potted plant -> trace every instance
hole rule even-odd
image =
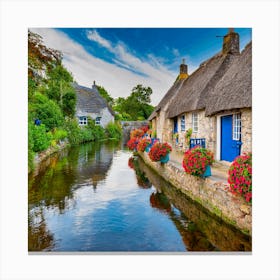
[[[141,137],[146,133],[142,130],[144,129],[134,129],[132,130],[131,130],[130,134],[130,138],[139,138]]]
[[[127,148],[128,146],[129,150],[136,151],[137,145],[139,141],[139,138],[135,137],[132,137],[127,143]]]
[[[186,131],[185,136],[187,146],[191,145],[190,144],[190,140],[192,133],[192,128],[190,128]]]
[[[230,185],[229,189],[233,194],[237,194],[242,196],[243,197],[244,197],[247,202],[251,203],[252,199],[252,154],[250,153],[243,153],[245,154],[239,156],[234,160],[229,169],[228,173],[229,177],[228,178],[228,182]]]
[[[210,166],[214,161],[214,157],[213,153],[209,150],[205,148],[203,148],[199,146],[195,146],[195,147],[185,152],[182,164],[185,171],[188,174],[201,177],[206,177],[211,176],[211,170]]]
[[[169,161],[169,154],[172,150],[172,148],[169,144],[165,142],[165,143],[156,142],[152,147],[148,154],[151,160],[156,162],[159,161],[162,163],[165,163]]]
[[[145,152],[149,152],[150,149],[151,139],[147,138],[143,138],[141,139],[140,139],[137,145],[137,151],[142,152],[147,151]]]

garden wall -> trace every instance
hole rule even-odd
[[[234,226],[244,233],[251,235],[252,233],[252,207],[246,203],[244,199],[231,194],[227,189],[229,185],[223,182],[211,179],[211,177],[204,179],[187,174],[178,168],[169,161],[168,163],[164,164],[157,162],[152,162],[148,156],[148,154],[144,152],[139,154],[146,164],[154,170],[161,176],[175,187],[179,189],[189,197],[200,204],[212,213],[219,217],[226,222]]]

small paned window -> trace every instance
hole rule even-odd
[[[180,119],[181,121],[181,131],[185,131],[185,115],[182,115]]]
[[[240,114],[237,114],[233,115],[233,140],[241,140],[241,116]]]
[[[81,117],[79,117],[79,125],[87,125],[87,117],[83,116]]]
[[[96,117],[95,122],[96,125],[100,125],[101,123],[101,117]]]
[[[192,128],[193,132],[196,132],[194,133],[198,132],[198,113],[193,113],[192,116]]]

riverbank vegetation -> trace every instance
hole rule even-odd
[[[104,128],[95,124],[94,120],[89,119],[87,126],[79,126],[75,117],[76,99],[76,95],[72,85],[74,81],[72,75],[62,64],[62,60],[63,56],[61,52],[47,47],[43,43],[42,37],[30,31],[28,33],[28,169],[32,171],[34,155],[51,147],[55,147],[61,143],[66,141],[73,145],[95,140],[108,139],[120,139],[122,134],[121,126],[117,123],[110,123]],[[114,101],[103,87],[99,86],[100,93],[106,100],[111,106]]]

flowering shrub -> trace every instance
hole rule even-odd
[[[244,197],[247,202],[251,202],[252,198],[252,154],[250,153],[244,153],[243,155],[239,156],[234,160],[229,169],[228,176],[229,174],[228,181],[229,185],[230,183],[230,191],[235,194],[239,194],[243,197]]]
[[[184,155],[182,164],[184,169],[186,173],[196,176],[201,176],[205,172],[206,168],[207,165],[211,165],[212,164],[214,160],[214,156],[212,152],[205,148],[203,148],[199,146],[196,146],[191,149],[187,151]]]
[[[147,138],[144,138],[140,139],[137,145],[137,151],[144,152],[146,148],[150,143],[151,145],[151,139]]]
[[[145,126],[140,127],[140,129],[145,133],[143,134],[147,133],[148,129],[149,131],[149,126],[147,125]]]
[[[134,137],[133,138],[129,138],[131,139],[127,142],[127,148],[128,146],[129,150],[135,150],[137,146],[139,139],[140,138]]]
[[[134,137],[138,138],[142,137],[145,133],[142,129],[133,129],[130,133],[130,138],[136,138]]]
[[[167,143],[164,143],[156,142],[152,147],[148,154],[151,160],[154,161],[160,161],[161,158],[166,156],[166,155],[172,151],[172,147]]]

